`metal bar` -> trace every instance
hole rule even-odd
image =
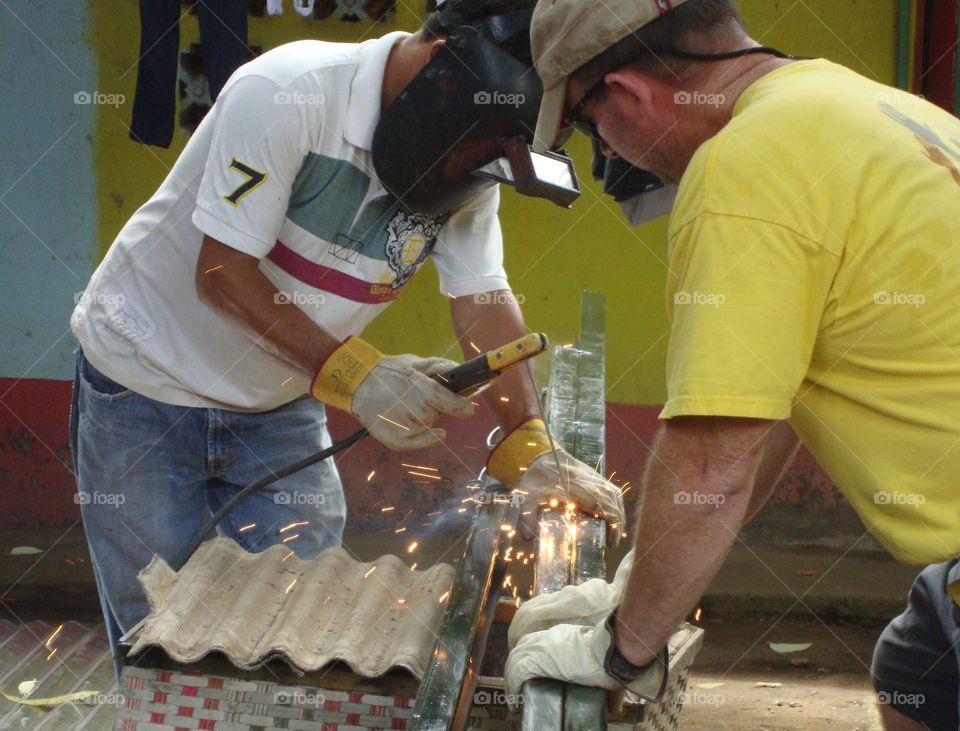
[[[581,328],[576,348],[554,348],[549,389],[548,421],[550,429],[563,447],[575,457],[603,472],[604,466],[605,423],[604,334],[604,296],[598,293],[584,292],[581,305]],[[556,591],[568,584],[578,584],[588,579],[605,577],[606,524],[603,520],[588,519],[580,520],[573,531],[561,511],[541,511],[534,589],[537,595]],[[603,731],[607,728],[606,713],[606,693],[602,689],[538,680],[524,685],[522,727],[526,731]]]
[[[503,557],[511,540],[503,525],[516,526],[520,512],[520,504],[505,494],[503,499],[484,501],[475,516],[433,653],[416,698],[409,727],[410,731],[459,731],[466,726],[489,630],[507,567]]]
[[[595,465],[602,474],[605,468],[605,297],[600,293],[584,292],[582,296],[580,336],[578,340],[577,383],[574,418],[580,426],[581,439],[572,453],[583,462]],[[605,731],[607,727],[606,706],[606,692],[602,689],[569,684],[564,691],[564,731]],[[576,535],[575,553],[572,557],[571,574],[572,583],[578,584],[591,578],[605,578],[606,523],[602,520],[589,519],[581,522]]]

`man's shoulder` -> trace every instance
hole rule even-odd
[[[352,73],[360,60],[361,44],[345,43],[337,43],[315,40],[300,40],[281,45],[266,52],[243,66],[237,72],[234,78],[239,79],[248,76],[257,76],[268,79],[283,87],[288,87],[296,84],[298,80],[321,77],[341,71]]]

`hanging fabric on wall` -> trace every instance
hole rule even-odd
[[[300,15],[304,17],[309,17],[313,14],[314,0],[292,0],[294,10]],[[267,13],[270,15],[280,15],[283,11],[283,0],[267,0]]]
[[[167,148],[172,140],[175,124],[179,44],[179,22],[182,10],[180,0],[140,0],[140,21],[141,27],[140,54],[130,136],[135,141]],[[197,0],[204,74],[209,85],[210,96],[213,101],[233,71],[252,56],[247,40],[247,0]]]

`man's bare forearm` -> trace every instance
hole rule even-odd
[[[209,237],[205,237],[198,260],[196,272],[196,289],[202,302],[213,309],[231,325],[239,329],[258,346],[310,377],[314,375],[329,355],[338,346],[338,341],[314,322],[294,304],[277,302],[278,289],[259,271],[257,259],[234,249]]]
[[[509,289],[478,296],[467,296],[454,299],[451,303],[451,314],[454,329],[467,359],[496,348],[527,334],[527,330],[519,307]],[[525,365],[510,369],[497,379],[481,395],[494,413],[504,431],[509,432],[527,420],[539,415],[535,392],[529,378]]]
[[[773,425],[766,440],[766,446],[759,466],[746,516],[744,523],[749,522],[760,510],[767,501],[793,461],[799,449],[800,439],[787,421],[779,421]]]
[[[636,549],[633,569],[618,611],[617,646],[626,658],[638,666],[648,664],[663,647],[670,635],[695,605],[722,565],[744,521],[750,501],[752,487],[759,469],[771,421],[709,417],[685,417],[665,423],[649,459],[636,531]]]

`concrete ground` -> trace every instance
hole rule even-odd
[[[900,566],[881,554],[817,549],[772,550],[739,544],[703,600],[700,624],[706,631],[705,642],[691,674],[681,728],[685,731],[875,731],[880,728],[869,683],[868,670],[873,643],[886,620],[900,611],[915,569]],[[76,525],[66,530],[3,529],[0,535],[0,619],[21,623],[39,619],[50,623],[74,620],[93,625],[101,620],[82,527]],[[365,560],[391,551],[424,567],[440,560],[455,561],[462,550],[462,537],[442,535],[424,537],[414,556],[405,551],[411,539],[389,533],[347,536],[347,547]],[[769,643],[812,643],[809,650],[780,656],[769,647]],[[512,572],[516,586],[529,586],[530,569],[515,562]],[[39,548],[40,553],[10,555],[15,547]]]

